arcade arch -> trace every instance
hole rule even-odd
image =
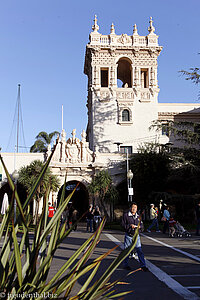
[[[8,202],[10,203],[12,196],[12,191],[8,183],[6,181],[5,185],[4,183],[0,189],[0,211],[2,206],[4,195],[6,192],[8,196]],[[27,197],[27,193],[25,187],[23,185],[18,182],[17,185],[17,192],[22,205],[24,204]],[[32,214],[33,210],[33,201],[31,201],[30,206],[30,211]]]
[[[74,189],[77,186],[76,190],[70,201],[68,206],[69,208],[72,207],[78,211],[79,215],[79,217],[83,215],[88,209],[89,205],[89,194],[87,188],[82,182],[75,180],[71,180],[66,183],[65,194],[65,199],[67,198]],[[57,200],[57,207],[59,204],[62,192],[63,186],[64,185],[62,185],[58,193]],[[77,185],[78,183],[78,187]]]

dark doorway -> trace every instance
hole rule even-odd
[[[69,207],[72,207],[78,211],[80,217],[88,210],[89,202],[89,195],[87,189],[83,183],[76,181],[70,181],[66,183],[65,198],[72,192],[77,185],[79,183],[78,187],[77,187],[75,192],[70,201]],[[63,186],[62,186],[59,191],[58,196],[57,205],[59,205],[60,200],[62,192]]]
[[[12,193],[13,193],[8,183],[6,183],[1,187],[0,192],[0,208],[1,210],[4,194],[7,193],[8,195],[8,200],[10,204],[10,202],[12,197]],[[22,184],[18,183],[17,184],[17,192],[22,205],[24,204],[26,199],[27,199],[27,193],[25,188]],[[33,209],[33,203],[31,200],[30,207],[30,212],[32,215]]]

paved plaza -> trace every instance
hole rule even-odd
[[[183,299],[193,300],[200,299],[200,237],[194,236],[186,238],[169,238],[167,234],[153,232],[149,233],[144,232],[141,236],[143,252],[144,252],[149,272],[145,272],[141,271],[137,259],[130,258],[130,265],[133,270],[138,270],[127,277],[130,271],[125,270],[121,264],[111,277],[111,281],[118,280],[129,283],[128,285],[122,285],[118,286],[118,291],[134,290],[132,293],[124,297],[125,300],[137,299],[138,300],[148,300],[152,298],[154,300],[160,299],[164,300]],[[85,224],[80,224],[77,231],[71,232],[69,236],[65,239],[55,254],[51,267],[48,279],[52,278],[68,259],[91,234],[86,232],[86,228]],[[91,258],[92,260],[106,252],[117,244],[118,248],[109,255],[103,262],[100,267],[97,277],[104,273],[123,248],[123,244],[124,232],[113,230],[104,230],[101,236],[101,239],[94,252]],[[88,274],[80,278],[74,288],[72,295],[76,295],[82,285],[88,276]]]
[[[119,291],[129,290],[133,290],[132,294],[125,296],[125,299],[142,299],[140,300],[159,299],[165,300],[172,299],[200,299],[200,238],[194,235],[189,238],[170,238],[165,234],[152,232],[142,234],[142,245],[149,270],[149,272],[144,272],[140,270],[133,274],[127,277],[128,272],[120,265],[112,276],[112,280],[119,278],[123,281],[127,281],[130,285],[124,285],[119,287]],[[90,235],[82,224],[76,232],[72,232],[69,237],[64,240],[61,246],[57,251],[55,255],[49,276],[52,277],[75,251]],[[119,231],[104,230],[102,234],[100,242],[95,250],[92,258],[95,258],[118,244],[119,246],[110,256],[106,258],[100,269],[100,273],[104,272],[113,260],[119,253],[123,246],[124,233]],[[139,265],[136,259],[131,259],[130,265],[133,269],[138,269]],[[75,287],[74,293],[76,293],[84,281],[83,277]]]

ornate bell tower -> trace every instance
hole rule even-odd
[[[148,131],[152,121],[158,119],[157,104],[157,99],[159,91],[157,80],[157,58],[163,48],[158,45],[158,36],[154,33],[155,29],[153,25],[152,17],[150,18],[147,36],[140,36],[135,25],[131,36],[126,34],[116,35],[113,23],[109,35],[103,35],[99,33],[99,27],[97,23],[97,17],[95,16],[93,28],[89,36],[89,42],[86,48],[84,72],[88,77],[88,98],[87,102],[88,112],[88,117],[87,138],[91,150],[97,150],[100,152],[115,152],[118,150],[117,145],[121,144],[121,151],[127,147],[130,149],[129,153],[135,150],[141,142],[149,141],[153,133]]]

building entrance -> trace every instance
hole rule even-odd
[[[70,209],[76,209],[78,212],[80,218],[88,209],[89,203],[89,194],[86,187],[83,183],[73,180],[75,181],[70,181],[66,183],[65,196],[65,200],[69,194],[72,192],[77,185],[79,183],[78,187],[77,187],[75,192],[70,201],[69,206]],[[62,192],[63,186],[59,189],[57,205],[59,205],[60,200]]]

